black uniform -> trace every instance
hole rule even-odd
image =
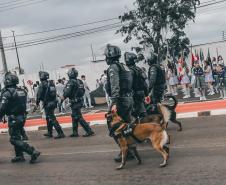
[[[21,131],[25,122],[26,116],[26,110],[27,92],[22,89],[17,87],[16,85],[19,81],[17,77],[11,73],[7,73],[5,78],[6,78],[5,88],[2,91],[1,95],[0,112],[0,116],[2,117],[5,115],[9,116],[8,117],[8,123],[10,139],[11,144],[14,146],[16,158],[12,159],[12,162],[21,162],[25,161],[23,153],[24,152],[32,156],[30,161],[31,163],[35,162],[35,161],[40,154],[40,152],[36,151],[33,147],[26,143],[22,141],[22,138]]]
[[[107,71],[107,79],[106,90],[112,102],[112,106],[116,105],[118,115],[122,118],[124,122],[128,123],[128,125],[127,129],[123,131],[124,133],[129,135],[131,133],[132,129],[130,128],[131,122],[131,115],[133,107],[133,97],[132,93],[133,93],[132,89],[133,79],[132,74],[129,68],[121,63],[119,63],[119,60],[121,56],[121,50],[117,46],[107,45],[106,49],[105,50],[106,61],[109,66],[108,70]],[[127,159],[132,159],[134,158],[131,152],[129,150],[127,154]],[[116,162],[121,162],[121,155],[119,154],[115,159]],[[116,136],[112,135],[116,143],[118,143],[118,139]],[[109,130],[111,129],[109,126]]]
[[[72,137],[78,137],[78,124],[80,123],[83,128],[86,132],[86,134],[82,136],[86,137],[94,135],[94,133],[87,122],[83,118],[81,110],[83,106],[83,96],[85,91],[83,82],[81,80],[77,79],[77,75],[78,73],[73,67],[68,73],[69,78],[70,78],[64,90],[64,99],[69,98],[71,106],[72,114],[71,113],[72,121],[72,126],[73,132],[71,136]],[[76,72],[76,76],[75,74]]]
[[[126,123],[130,123],[131,121],[131,115],[133,106],[132,85],[132,74],[128,67],[122,64],[117,61],[114,61],[109,67],[107,71],[107,85],[106,83],[107,88],[107,92],[110,97],[112,101],[112,105],[116,105],[118,114]]]
[[[151,96],[151,102],[156,108],[157,103],[160,103],[163,97],[165,89],[165,86],[166,84],[164,70],[159,66],[161,65],[156,64],[152,64],[149,69],[148,77],[149,81],[149,93]]]
[[[146,116],[146,110],[144,100],[145,97],[148,96],[148,84],[146,83],[147,77],[147,76],[139,67],[135,65],[132,65],[127,67],[131,68],[130,69],[132,73],[133,79],[133,98],[134,100],[133,111],[132,115],[135,117],[139,117],[141,118]]]
[[[52,84],[53,82],[46,80],[42,80],[40,85],[39,85],[37,94],[36,103],[37,107],[39,105],[40,101],[42,101],[46,117],[47,124],[47,128],[48,132],[45,136],[50,137],[52,137],[53,126],[58,134],[58,136],[54,139],[62,138],[66,137],[65,136],[61,127],[56,118],[54,111],[56,109],[57,105],[57,99],[56,94],[51,94],[51,91],[57,91],[53,89],[56,87]]]

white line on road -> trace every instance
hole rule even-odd
[[[42,156],[55,156],[66,155],[70,155],[87,154],[91,154],[106,153],[119,152],[119,149],[113,149],[111,150],[107,150],[91,151],[74,152],[56,153],[43,153]],[[200,149],[198,148],[202,149],[219,148],[226,148],[226,144],[212,144],[211,146],[203,145],[189,145],[191,146],[186,145],[182,145],[174,146],[170,147],[170,149]],[[138,151],[142,151],[155,150],[152,148],[147,148],[143,149],[138,149]]]

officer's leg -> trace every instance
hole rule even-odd
[[[79,137],[78,130],[79,117],[77,111],[77,109],[73,108],[72,109],[72,115],[71,113],[72,121],[72,131],[73,133],[69,136],[72,137]]]
[[[146,117],[147,115],[144,103],[144,100],[143,99],[138,97],[134,97],[134,101],[132,115],[133,117],[141,119],[142,118]]]
[[[138,108],[137,112],[138,110],[138,115],[140,119],[141,119],[147,116],[147,113],[145,107],[144,102],[141,102],[137,105],[139,105]]]
[[[27,137],[26,132],[24,128],[25,124],[25,122],[24,120],[22,127],[21,128],[21,132],[22,140],[28,140],[28,135]]]
[[[24,157],[23,156],[23,152],[25,152],[30,155],[31,155],[31,158],[30,163],[34,163],[40,154],[40,152],[36,151],[33,147],[26,143],[22,141],[20,133],[20,129],[21,129],[23,122],[18,121],[14,121],[14,123],[10,121],[11,122],[9,127],[10,127],[9,131],[10,135],[10,140],[11,144],[15,147],[15,151],[16,155],[21,155],[18,157],[16,156],[13,160],[12,158],[12,162],[20,162],[25,161]]]
[[[77,114],[79,118],[79,122],[83,128],[86,132],[87,133],[83,135],[83,137],[87,137],[95,135],[94,134],[94,133],[89,125],[84,119],[81,112],[81,108],[80,107],[77,111]]]
[[[20,139],[20,137],[19,128],[17,132],[16,124],[15,126],[14,124],[9,122],[9,127],[10,143],[14,146],[15,154],[15,159],[14,157],[11,161],[12,163],[19,162],[24,162],[25,160],[23,153],[23,152],[18,146],[14,144],[14,140],[16,140]]]
[[[61,126],[60,125],[56,118],[54,113],[54,109],[51,109],[49,112],[49,120],[55,129],[58,134],[56,137],[53,138],[57,139],[64,138],[65,136]]]
[[[164,90],[162,89],[155,89],[153,92],[152,97],[151,95],[151,99],[152,111],[151,112],[155,114],[157,113],[158,114],[159,112],[157,106],[158,103],[161,103],[164,93]]]
[[[43,135],[47,137],[52,137],[52,134],[53,126],[51,122],[51,117],[50,119],[51,115],[50,117],[51,113],[49,109],[45,109],[46,118],[47,126],[47,133]]]

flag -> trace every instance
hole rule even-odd
[[[209,48],[208,49],[207,59],[206,60],[210,62],[211,62],[211,58]]]
[[[197,61],[197,59],[196,55],[192,53],[192,66],[193,66],[195,61]]]
[[[203,62],[204,60],[204,54],[201,48],[200,51],[200,61]]]

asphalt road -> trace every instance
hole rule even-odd
[[[0,135],[0,185],[139,185],[213,185],[226,185],[226,116],[218,116],[216,117],[205,117],[190,119],[182,119],[184,132],[176,132],[176,125],[169,125],[168,131],[171,136],[171,154],[169,164],[166,168],[160,168],[158,167],[162,160],[161,156],[151,148],[149,142],[138,146],[140,154],[143,160],[143,164],[138,166],[134,160],[127,163],[126,168],[120,171],[116,171],[117,164],[112,160],[118,152],[118,148],[107,134],[107,130],[105,126],[97,126],[94,128],[96,132],[96,136],[89,138],[67,138],[60,140],[47,139],[42,136],[43,132],[32,132],[28,133],[31,143],[39,149],[42,153],[38,163],[31,165],[27,162],[22,164],[11,164],[9,159],[13,156],[12,147],[8,142],[9,138],[6,134]],[[68,136],[71,130],[66,130]],[[81,134],[84,131],[80,130]]]

